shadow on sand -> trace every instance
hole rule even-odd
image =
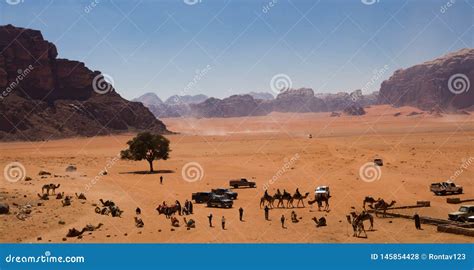
[[[166,174],[175,173],[175,171],[173,170],[156,170],[152,172],[148,171],[139,171],[123,172],[118,173],[120,174]]]

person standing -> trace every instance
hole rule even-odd
[[[285,228],[285,216],[283,215],[282,214],[281,219],[282,228]]]
[[[267,220],[268,222],[269,218],[269,207],[267,206],[266,205],[264,209],[265,215],[265,220]]]
[[[160,184],[163,184],[163,176],[160,176]]]
[[[239,220],[242,221],[243,221],[243,216],[244,210],[241,206],[239,209]]]
[[[189,201],[189,208],[190,214],[193,214],[193,205],[192,201]]]
[[[415,226],[417,230],[421,230],[421,224],[420,217],[416,212],[414,216]]]
[[[212,228],[213,227],[212,222],[212,220],[213,216],[211,212],[208,217],[209,222],[209,226]]]
[[[224,216],[222,216],[222,220],[221,225],[222,223],[222,229],[225,230],[225,224],[226,220]]]

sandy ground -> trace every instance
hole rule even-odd
[[[437,232],[435,226],[424,225],[421,231],[416,231],[412,221],[395,218],[375,218],[375,230],[368,232],[368,238],[354,238],[345,217],[352,206],[361,211],[363,198],[367,195],[396,201],[398,206],[415,204],[417,200],[431,200],[431,207],[396,211],[409,214],[417,212],[421,215],[443,218],[460,206],[446,203],[446,196],[434,196],[429,190],[430,183],[454,177],[456,183],[464,186],[464,194],[457,196],[463,199],[473,199],[474,166],[466,162],[474,153],[474,117],[470,115],[448,115],[440,118],[428,115],[405,116],[416,109],[379,106],[368,109],[368,115],[360,117],[331,117],[327,114],[274,114],[262,117],[219,119],[163,119],[169,128],[181,134],[170,136],[172,152],[169,160],[155,162],[155,169],[173,171],[159,174],[139,174],[134,172],[148,170],[147,162],[122,161],[114,159],[133,135],[69,139],[45,142],[0,143],[0,168],[14,161],[22,163],[32,180],[11,183],[3,179],[0,183],[0,201],[9,202],[12,212],[19,211],[12,203],[33,205],[32,216],[21,222],[14,214],[0,216],[0,242],[62,242],[69,228],[74,227],[80,229],[87,224],[105,224],[102,228],[91,233],[85,233],[82,239],[68,238],[67,242],[327,242],[378,242],[382,243],[413,242],[472,242],[469,237]],[[156,212],[155,208],[163,201],[172,202],[177,199],[183,203],[193,192],[228,186],[228,179],[246,177],[258,183],[256,189],[237,189],[238,197],[232,209],[215,209],[195,204],[195,214],[187,217],[196,220],[197,228],[190,230],[181,227],[172,232],[169,220]],[[270,210],[271,221],[265,221],[259,202],[266,184],[273,195],[277,188],[294,193],[297,186],[302,193],[310,192],[310,199],[317,185],[329,185],[332,193],[329,212],[319,212],[316,206],[302,208]],[[64,207],[53,197],[47,201],[39,201],[37,195],[45,183],[62,184],[57,191],[73,196],[77,192],[86,192],[87,201],[73,199],[72,206]],[[367,162],[373,161],[374,157],[382,157],[385,163],[381,170],[380,178],[372,182],[364,182],[359,176],[359,169]],[[112,200],[125,211],[120,219],[96,214],[93,206],[100,198]],[[192,183],[182,179],[182,167],[189,162],[198,162],[203,169],[202,179]],[[133,220],[137,205],[141,208],[145,228],[136,228]],[[328,226],[316,228],[311,217],[326,217]],[[300,223],[290,223],[290,213],[294,210],[301,218]],[[238,220],[238,207],[244,207],[244,223]],[[44,179],[37,175],[41,169],[54,174]],[[207,217],[210,212],[214,217],[214,227],[209,229]],[[69,173],[64,170],[70,164],[77,166],[78,172]],[[224,215],[227,221],[226,230],[220,229],[220,219]],[[280,216],[285,214],[287,229],[281,229]],[[93,180],[107,166],[108,174]],[[159,184],[159,175],[164,175],[164,185]],[[402,111],[401,117],[392,115]]]

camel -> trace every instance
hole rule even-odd
[[[192,219],[191,219],[188,221],[185,216],[184,218],[184,222],[185,226],[189,229],[197,227],[196,226],[195,221]]]
[[[37,194],[40,199],[43,200],[49,200],[48,194],[44,194],[40,195],[39,193]]]
[[[144,227],[144,223],[141,218],[137,217],[135,217],[135,225],[137,228],[141,228]]]
[[[84,193],[80,193],[79,196],[76,192],[75,194],[77,199],[82,200],[87,200],[86,195],[85,197]]]
[[[293,205],[293,201],[296,200],[297,200],[297,206],[295,207],[299,207],[300,201],[303,205],[303,207],[305,207],[304,203],[304,199],[306,199],[309,195],[310,193],[308,192],[304,195],[299,194],[301,193],[296,193],[292,198],[290,201],[292,202],[289,204]]]
[[[319,219],[315,217],[314,217],[311,219],[315,222],[316,226],[316,227],[320,227],[328,225],[326,223],[326,219],[323,217],[322,217]]]
[[[78,230],[74,228],[70,229],[69,230],[66,236],[69,237],[77,237],[81,236],[84,232],[89,231],[93,231],[98,229],[104,224],[100,223],[96,226],[94,226],[90,224],[86,225],[81,231],[78,231]]]
[[[361,237],[362,232],[365,234],[364,238],[367,238],[367,234],[364,227],[363,221],[359,216],[353,217],[352,213],[351,215],[346,215],[346,216],[348,223],[352,225],[353,229],[353,237]]]
[[[350,213],[353,219],[357,218],[361,220],[361,222],[362,222],[366,220],[369,220],[370,224],[369,231],[372,231],[373,229],[374,220],[373,216],[369,213],[365,211],[363,211],[359,214],[358,214],[354,211]]]
[[[167,217],[165,218],[169,218],[174,214],[179,211],[180,206],[177,204],[175,204],[170,206],[166,205],[160,205],[155,209],[158,211],[159,215],[163,214]]]
[[[265,191],[265,193],[263,197],[261,197],[260,204],[260,208],[264,207],[265,206],[265,202],[267,202],[269,207],[272,208],[273,208],[274,197],[269,195],[267,191]]]
[[[369,196],[367,196],[364,198],[363,205],[363,209],[366,209],[366,204],[367,204],[371,207],[372,207],[374,203],[378,202],[382,199],[380,198],[379,197],[376,201],[373,197]]]
[[[49,194],[49,190],[52,190],[52,194],[55,195],[55,190],[60,187],[60,184],[56,185],[55,186],[52,182],[51,184],[46,184],[42,186],[42,191],[43,195],[45,192],[44,192],[46,189],[46,194],[50,195]]]
[[[318,204],[318,211],[321,211],[322,203],[322,202],[326,202],[325,203],[324,211],[329,211],[329,200],[330,196],[326,193],[318,193],[315,195],[315,199],[307,202],[311,205],[315,203],[316,201]]]
[[[284,208],[285,207],[284,200],[288,201],[287,202],[287,207],[291,206],[290,205],[290,201],[292,200],[293,196],[285,190],[281,196],[279,196],[277,206],[278,208],[280,205]]]
[[[378,210],[382,210],[383,212],[383,217],[386,217],[386,213],[387,209],[393,206],[393,205],[397,202],[393,200],[389,203],[391,204],[386,203],[382,198],[381,200],[374,204],[374,206],[370,206],[369,204],[369,207],[375,210],[375,213],[378,218]]]
[[[98,200],[102,203],[103,207],[108,207],[115,206],[115,203],[113,201],[109,200],[108,200],[104,202],[103,199]]]

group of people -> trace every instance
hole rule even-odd
[[[244,213],[244,209],[241,207],[238,209],[239,213],[239,219],[242,223],[244,221],[243,218]],[[226,228],[226,220],[225,216],[222,216],[221,219],[221,226],[224,231]],[[213,214],[211,213],[206,217],[208,217],[209,225],[212,229],[213,225],[212,221],[213,219]]]

